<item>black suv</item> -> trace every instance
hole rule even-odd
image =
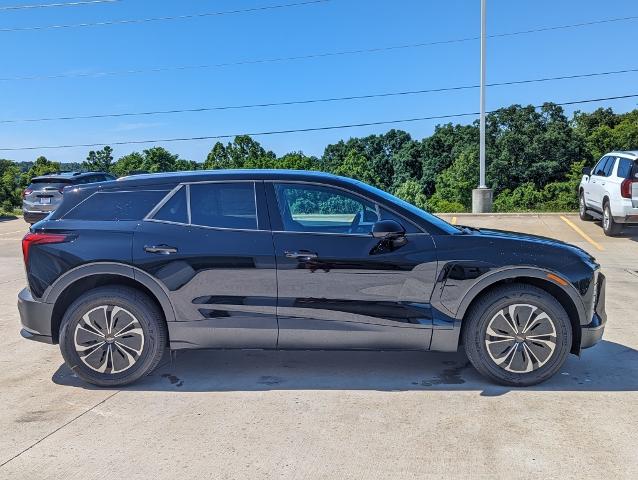
[[[29,287],[18,294],[23,337],[59,345],[67,365],[83,379],[100,386],[124,385],[150,373],[158,364],[165,349],[203,348],[428,350],[455,351],[461,343],[476,370],[502,384],[521,386],[539,383],[556,373],[569,353],[578,354],[601,339],[606,318],[604,307],[605,279],[594,259],[582,249],[551,239],[501,231],[453,226],[387,193],[354,180],[316,172],[265,170],[237,170],[143,175],[66,190],[62,205],[49,217],[33,226],[22,242]]]
[[[58,207],[62,200],[65,187],[82,184],[107,181],[116,179],[115,177],[107,173],[101,172],[65,172],[34,177],[29,185],[23,192],[23,214],[25,221],[31,224],[41,220]]]

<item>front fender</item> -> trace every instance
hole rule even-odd
[[[447,310],[458,320],[462,319],[473,300],[483,291],[498,282],[509,280],[532,278],[551,283],[562,290],[567,295],[568,295],[577,311],[580,323],[582,324],[586,316],[585,306],[581,297],[575,287],[570,283],[563,285],[551,279],[551,275],[562,277],[559,273],[538,267],[525,266],[527,267],[505,267],[492,270],[474,280],[470,287],[455,300],[450,300],[446,301],[445,292],[446,288],[451,288],[448,284],[449,279],[446,279],[441,292],[441,306]]]

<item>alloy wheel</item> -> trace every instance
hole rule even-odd
[[[485,346],[490,357],[494,363],[508,372],[519,373],[527,373],[538,369],[545,365],[551,358],[556,348],[556,330],[554,322],[548,314],[537,306],[526,304],[514,304],[501,309],[492,317],[487,326],[485,338]]]
[[[83,363],[96,372],[110,374],[120,373],[132,367],[138,360],[144,348],[144,333],[140,323],[134,315],[124,308],[111,305],[101,305],[84,314],[76,326],[74,334],[74,343],[76,351]]]
[[[603,226],[605,230],[608,230],[610,225],[610,217],[608,207],[605,207],[603,214]]]

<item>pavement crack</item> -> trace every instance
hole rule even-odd
[[[121,392],[118,390],[113,393],[94,405],[65,423],[24,449],[13,456],[7,460],[0,464],[0,469],[12,461],[33,448],[45,440],[91,411],[103,404],[107,401],[114,397],[117,394]]]

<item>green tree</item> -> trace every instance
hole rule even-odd
[[[351,150],[340,165],[335,168],[334,173],[341,176],[352,178],[374,185],[381,183],[376,171],[372,168],[367,158],[363,155],[358,153],[354,150]]]
[[[144,170],[144,156],[138,152],[133,152],[118,159],[115,163],[112,168],[112,173],[118,176],[125,176],[137,171],[141,171]]]
[[[459,154],[450,167],[438,175],[436,181],[436,190],[430,199],[429,202],[433,210],[438,212],[451,211],[457,212],[468,211],[471,207],[471,203],[472,189],[476,187],[479,174],[479,156],[477,146],[471,146]]]
[[[415,180],[406,180],[395,190],[394,195],[424,210],[428,210],[428,205],[427,198],[423,192],[423,188],[421,183]]]
[[[143,169],[151,173],[165,172],[174,171],[176,162],[179,156],[171,153],[163,147],[152,147],[154,148],[147,149],[143,151],[144,160],[143,165]]]
[[[20,206],[22,189],[20,184],[21,174],[20,168],[13,162],[9,160],[0,159],[0,213],[10,213],[18,207]]]
[[[103,149],[95,151],[90,151],[85,162],[82,165],[84,169],[91,171],[110,172],[112,167],[113,158],[112,154],[113,150],[110,146],[105,146]]]
[[[22,186],[26,186],[30,183],[32,178],[39,176],[46,175],[52,173],[56,173],[60,171],[60,163],[48,160],[45,156],[40,156],[26,173],[22,175],[21,182]]]
[[[235,136],[233,141],[224,146],[221,142],[217,142],[210,151],[204,163],[204,169],[230,169],[253,168],[272,168],[276,160],[276,156],[273,152],[265,150],[258,142],[247,135]]]
[[[529,106],[514,105],[510,107],[497,110],[487,116],[487,181],[497,194],[506,189],[512,190],[520,185],[531,183],[536,187],[541,188],[550,183],[562,180],[573,163],[580,160],[584,152],[583,145],[575,134],[561,107],[551,103],[546,103],[539,109]]]
[[[454,125],[450,123],[449,124],[436,126],[434,132],[431,136],[424,139],[422,143],[422,172],[421,179],[426,195],[430,196],[434,193],[435,185],[438,175],[448,168],[459,155],[463,151],[472,146],[478,145],[479,139],[479,133],[478,122],[471,125]],[[478,176],[474,181],[478,183]]]

